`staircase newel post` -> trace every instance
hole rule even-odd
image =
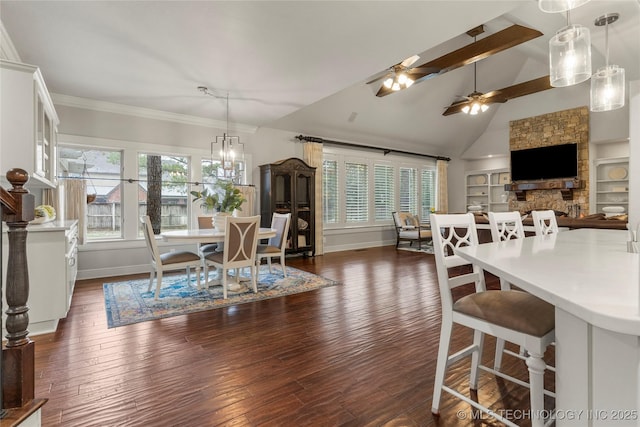
[[[11,169],[6,176],[12,187],[8,192],[12,197],[15,204],[14,214],[4,211],[2,219],[8,224],[8,254],[5,295],[7,304],[5,328],[7,341],[2,351],[2,389],[3,397],[2,401],[5,408],[14,408],[21,407],[34,398],[35,379],[34,374],[34,344],[29,338],[27,329],[29,322],[27,302],[29,294],[29,280],[27,258],[27,224],[34,219],[34,197],[24,187],[29,178],[28,173],[21,169]]]

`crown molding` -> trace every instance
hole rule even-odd
[[[8,60],[18,62],[22,62],[18,52],[15,47],[1,20],[0,22],[0,57]]]
[[[126,115],[143,118],[173,122],[181,124],[200,126],[219,129],[226,129],[227,123],[223,121],[198,117],[187,115],[120,104],[54,93],[51,96],[55,105],[86,109],[103,112]],[[259,127],[234,123],[232,127],[233,131],[254,134]]]

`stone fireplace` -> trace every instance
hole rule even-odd
[[[509,193],[509,209],[524,212],[535,210],[551,209],[564,212],[572,216],[576,216],[580,213],[588,214],[589,210],[589,110],[586,106],[518,120],[510,121],[510,150],[516,150],[572,143],[578,143],[578,178],[581,182],[581,188],[572,190],[572,200],[566,200],[559,189],[543,189],[526,191],[526,200],[520,202],[513,191]]]

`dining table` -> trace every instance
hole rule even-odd
[[[548,302],[555,307],[555,390],[556,394],[555,411],[556,426],[640,426],[640,394],[640,254],[627,251],[628,232],[621,230],[593,229],[584,228],[543,236],[534,236],[506,241],[456,248],[455,253],[479,267]]]
[[[165,241],[173,243],[191,243],[196,244],[219,243],[224,242],[225,238],[225,232],[214,228],[208,229],[193,229],[173,230],[160,233],[162,238]],[[264,228],[260,227],[258,233],[258,240],[266,239],[276,236],[277,230],[270,228]]]
[[[225,232],[214,228],[209,228],[205,229],[192,229],[174,230],[162,232],[161,236],[164,241],[177,244],[194,244],[223,243],[225,239]],[[267,239],[276,236],[277,230],[272,228],[265,228],[261,227],[258,231],[258,240]],[[238,273],[237,278],[237,282],[232,282],[228,283],[228,289],[232,291],[239,291],[244,286],[239,282],[246,281],[240,278]],[[205,278],[205,286],[221,285],[221,279],[209,280],[209,278]]]

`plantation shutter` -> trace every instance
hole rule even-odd
[[[345,208],[346,217],[345,219],[347,223],[364,222],[368,221],[369,214],[368,209],[368,195],[369,191],[368,186],[368,168],[367,164],[347,162],[345,164],[345,181],[346,195]]]
[[[422,201],[422,207],[421,220],[427,220],[431,212],[431,208],[435,208],[435,170],[429,169],[423,169],[421,175]]]
[[[409,212],[418,215],[418,206],[417,199],[418,201],[417,180],[417,168],[399,167],[400,179],[400,205],[399,210],[403,212]]]
[[[323,185],[322,190],[323,208],[323,223],[338,223],[339,201],[338,176],[338,162],[334,160],[323,160]]]
[[[374,193],[375,215],[375,220],[378,221],[391,220],[394,207],[395,194],[394,193],[394,166],[376,164],[374,167]]]

